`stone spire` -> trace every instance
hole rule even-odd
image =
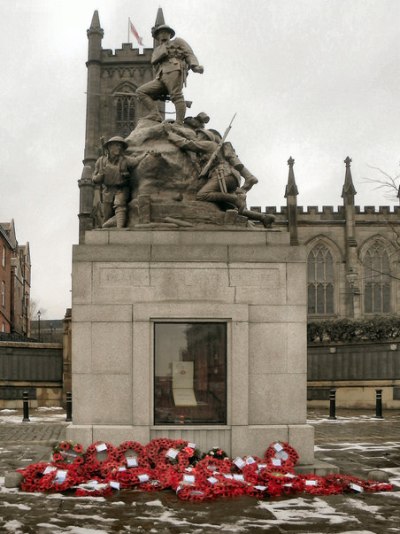
[[[92,217],[94,189],[91,177],[96,160],[98,156],[99,132],[100,95],[101,72],[102,40],[104,32],[100,25],[99,16],[97,9],[93,15],[90,27],[87,31],[88,42],[87,79],[87,101],[86,130],[84,156],[84,166],[81,177],[78,183],[80,190],[79,231],[80,237],[80,242],[84,242],[84,237],[85,231],[93,228],[93,221]]]
[[[295,161],[291,156],[287,162],[289,166],[288,182],[286,186],[285,193],[285,199],[289,196],[297,196],[298,194],[298,189],[295,180],[294,171],[293,169]]]
[[[361,293],[359,287],[359,282],[357,248],[355,210],[354,199],[356,192],[353,182],[350,165],[352,161],[348,156],[344,161],[346,168],[345,179],[342,191],[342,195],[344,206],[344,211],[345,227],[344,225],[346,246],[345,253],[346,275],[346,315],[355,318],[361,317]]]
[[[100,42],[104,35],[104,31],[101,27],[100,24],[99,15],[97,10],[95,10],[92,19],[89,29],[87,30],[87,34],[89,41],[95,36],[97,36],[100,40]]]
[[[290,234],[290,244],[295,246],[299,244],[298,238],[297,215],[297,199],[298,191],[297,186],[295,180],[294,172],[293,168],[295,161],[291,156],[288,161],[289,169],[288,182],[286,186],[285,193],[285,197],[287,200],[287,212],[288,230]]]
[[[155,28],[161,25],[165,24],[165,21],[162,8],[160,6],[157,11],[156,19],[155,21],[154,28]],[[153,40],[153,48],[155,48],[158,44],[156,40],[154,38]]]
[[[351,171],[351,164],[352,160],[349,156],[344,160],[346,166],[345,181],[342,190],[342,198],[349,203],[354,203],[354,196],[356,195],[356,191],[353,183]]]
[[[165,24],[165,21],[162,8],[160,7],[159,6],[157,13],[155,23],[155,27],[159,26],[160,25]]]

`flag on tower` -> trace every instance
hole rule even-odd
[[[143,40],[142,42],[142,37],[140,37],[135,27],[129,17],[129,27],[131,32],[134,36],[136,40],[140,46],[144,47]]]

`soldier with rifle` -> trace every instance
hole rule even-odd
[[[241,174],[245,168],[234,152],[233,147],[225,153],[225,140],[232,126],[235,115],[222,138],[217,132],[204,129],[197,130],[198,139],[194,140],[184,138],[174,132],[168,127],[166,128],[169,140],[183,150],[188,150],[200,154],[200,160],[203,164],[203,168],[198,178],[207,178],[207,182],[201,187],[196,196],[197,200],[217,203],[228,208],[238,209],[239,213],[244,215],[251,219],[260,221],[266,227],[270,227],[274,220],[274,216],[248,210],[246,206],[246,193],[258,180],[246,169],[248,176],[241,188]],[[241,172],[236,167],[240,168]]]
[[[147,118],[161,122],[162,119],[156,101],[159,99],[165,99],[168,95],[175,106],[176,114],[176,123],[183,124],[186,112],[186,105],[182,91],[185,84],[186,86],[186,79],[189,69],[194,72],[202,74],[205,70],[199,63],[191,48],[187,42],[180,38],[171,39],[175,36],[175,32],[169,25],[164,24],[153,28],[152,33],[153,37],[159,42],[159,46],[154,49],[151,61],[155,71],[156,76],[154,80],[144,84],[139,87],[136,92],[139,99],[147,109],[148,113]]]

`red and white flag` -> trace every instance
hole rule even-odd
[[[129,27],[131,32],[134,36],[136,40],[140,46],[144,47],[143,40],[142,42],[142,37],[140,37],[135,27],[129,17]]]

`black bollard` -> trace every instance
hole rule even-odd
[[[24,391],[23,394],[23,418],[22,422],[28,422],[30,421],[29,416],[29,395],[28,391]]]
[[[331,389],[329,393],[330,408],[329,411],[329,419],[336,419],[336,391],[335,389]]]
[[[72,394],[71,392],[67,392],[66,395],[66,421],[72,421]]]
[[[376,389],[376,413],[375,417],[378,418],[383,418],[382,413],[382,389]]]

